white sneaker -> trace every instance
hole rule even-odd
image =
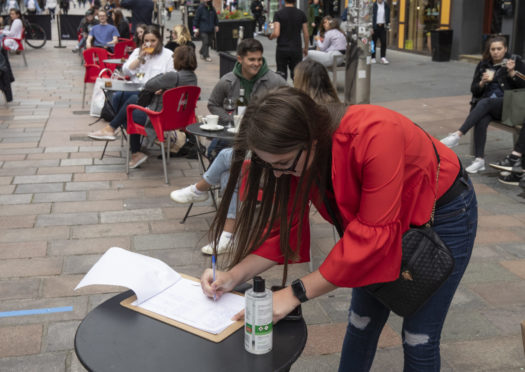
[[[483,158],[475,158],[471,165],[464,169],[469,173],[476,173],[479,171],[484,171],[485,169],[485,162]]]
[[[446,137],[441,140],[441,142],[445,145],[450,148],[456,147],[459,143],[460,138],[459,134],[455,133],[451,133]]]
[[[224,253],[229,249],[231,241],[231,234],[228,238],[223,234],[221,234],[221,235],[217,249],[217,254],[222,254]],[[212,243],[210,243],[201,248],[201,252],[204,254],[211,255],[213,254],[213,250]]]
[[[377,62],[375,58],[372,58],[371,61],[372,64],[376,64]]]
[[[209,197],[208,192],[197,193],[193,190],[194,185],[189,186],[182,189],[176,190],[170,193],[170,198],[177,203],[184,204],[206,201]]]
[[[381,58],[381,63],[386,65],[387,64],[391,63],[384,57]]]

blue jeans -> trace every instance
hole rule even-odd
[[[443,241],[451,250],[455,260],[454,270],[448,279],[420,310],[403,320],[402,334],[404,354],[404,371],[424,372],[440,370],[440,338],[442,329],[451,301],[469,262],[477,229],[477,202],[473,187],[469,179],[468,184],[469,188],[460,194],[457,198],[436,210],[434,228]],[[390,314],[390,310],[383,305],[364,289],[360,288],[353,289],[349,314],[349,323],[343,344],[339,372],[369,371],[372,365],[380,334]]]
[[[232,162],[233,150],[232,148],[227,148],[220,151],[208,169],[203,175],[203,179],[210,185],[215,185],[220,184],[221,190],[225,189],[229,179],[231,163]],[[238,194],[238,185],[234,192],[228,209],[227,218],[232,219],[236,219],[236,214]]]

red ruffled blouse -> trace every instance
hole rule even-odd
[[[345,287],[358,287],[369,284],[395,280],[399,275],[401,259],[401,237],[410,225],[422,225],[429,220],[434,200],[444,194],[452,185],[459,171],[459,160],[454,152],[427,134],[410,120],[398,113],[382,107],[370,105],[355,105],[349,107],[333,137],[331,173],[335,200],[344,230],[344,235],[334,246],[319,269],[324,278],[335,285]],[[279,232],[277,228],[272,230],[271,236],[253,253],[280,263],[284,263],[279,244]],[[310,234],[308,218],[310,211],[306,208],[303,219],[298,262],[309,261]],[[322,216],[331,223],[331,218],[325,208],[322,197],[316,189],[310,191],[310,199]],[[441,161],[437,194],[436,187],[437,160],[430,137],[434,143]],[[290,233],[290,245],[296,247],[298,220]],[[291,177],[291,193],[296,189],[298,178]]]

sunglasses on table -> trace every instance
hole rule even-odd
[[[252,153],[252,158],[256,164],[264,168],[272,171],[293,173],[296,171],[296,167],[298,162],[301,155],[305,148],[301,148],[295,158],[291,166],[287,168],[282,168],[274,167],[269,163],[266,162],[259,157],[254,153]]]

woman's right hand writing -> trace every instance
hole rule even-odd
[[[201,277],[201,286],[203,291],[206,296],[211,297],[215,295],[217,299],[221,297],[224,293],[232,291],[235,286],[234,280],[232,275],[230,272],[216,271],[215,280],[214,282],[213,277],[213,270],[208,268],[204,272]]]

